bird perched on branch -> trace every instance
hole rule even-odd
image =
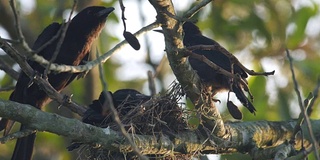
[[[69,65],[78,65],[84,63],[84,61],[88,59],[88,55],[91,49],[92,43],[99,35],[105,24],[107,17],[114,9],[113,7],[108,8],[100,6],[94,6],[85,8],[81,11],[70,21],[64,37],[60,39],[61,34],[54,40],[39,52],[38,54],[49,60],[51,59],[61,39],[62,40],[57,56],[53,63]],[[40,109],[50,101],[49,97],[41,87],[36,84],[30,84],[31,80],[26,74],[22,72],[19,77],[15,89],[11,95],[10,100],[24,104],[28,104]],[[12,159],[23,160],[28,160],[32,158],[33,146],[36,134],[35,133],[22,138],[18,138]],[[50,84],[59,92],[74,80],[80,73],[55,73],[51,72],[47,77]],[[39,35],[32,48],[33,50],[37,50],[56,35],[61,32],[58,31],[63,28],[61,24],[57,23],[53,23],[45,28],[41,34]],[[34,69],[36,73],[43,74],[45,69],[45,68],[36,62],[28,60],[28,64]],[[7,124],[0,128],[2,131],[5,127],[7,131],[11,129],[13,123],[8,123],[8,120],[2,119],[1,124]],[[22,124],[20,130],[28,129]]]
[[[189,58],[189,62],[193,69],[195,70],[202,81],[211,85],[213,93],[214,94],[222,90],[226,90],[234,92],[236,96],[240,101],[251,113],[255,113],[256,110],[253,105],[243,92],[243,88],[242,84],[238,81],[233,80],[231,83],[231,78],[218,72],[204,62],[200,60],[193,58],[191,55]],[[185,22],[183,25],[184,35],[183,42],[185,47],[189,47],[199,45],[220,45],[215,41],[204,36],[203,36],[201,32],[197,26],[191,22]],[[211,50],[198,48],[193,50],[191,52],[204,56],[218,66],[227,71],[231,73],[231,63],[230,58],[223,53],[219,50]],[[243,80],[245,83],[248,76],[246,72],[238,65],[234,63],[233,69],[233,73]],[[241,119],[242,115],[240,111],[231,103],[229,102],[227,106],[231,115],[236,119]]]

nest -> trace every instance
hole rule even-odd
[[[184,131],[188,128],[185,118],[184,110],[183,109],[184,103],[180,102],[184,94],[180,86],[177,82],[173,82],[169,90],[163,95],[156,96],[151,98],[147,100],[141,100],[138,104],[136,99],[128,98],[128,97],[120,104],[116,108],[117,112],[122,124],[128,133],[136,134],[145,135],[169,134],[175,134]],[[82,155],[87,155],[85,159],[134,159],[137,157],[133,153],[129,153],[125,155],[121,153],[117,152],[112,153],[112,152],[104,150],[100,148],[96,148],[89,145],[84,145],[82,148]],[[108,113],[101,122],[93,125],[104,128],[109,127],[113,130],[121,132],[119,126],[113,119],[111,113]],[[156,157],[158,156],[152,155],[149,157]],[[163,159],[164,157],[160,158]]]
[[[125,105],[132,102],[128,101],[125,101],[117,107],[118,113],[122,123],[126,129],[128,133],[140,134],[145,135],[153,135],[156,133],[161,133],[165,132],[178,133],[179,131],[186,130],[187,126],[183,117],[182,103],[179,103],[183,94],[182,93],[179,84],[173,84],[171,88],[165,95],[151,98],[149,101],[142,102],[136,106],[129,106]],[[102,124],[103,126],[107,125],[114,130],[119,131],[118,125],[113,121],[106,124]],[[124,110],[128,110],[127,114],[122,114]],[[111,118],[110,114],[106,119]]]

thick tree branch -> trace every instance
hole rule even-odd
[[[264,155],[267,152],[262,149],[275,147],[281,144],[286,144],[293,134],[296,121],[276,122],[258,121],[256,122],[244,122],[226,123],[226,128],[230,133],[227,141],[213,135],[211,140],[207,142],[207,138],[195,131],[187,131],[177,134],[167,135],[163,134],[158,136],[154,135],[140,135],[132,134],[133,141],[143,154],[163,154],[172,152],[176,152],[184,154],[190,154],[199,151],[206,153],[230,153],[232,152],[251,153],[253,157],[259,157],[263,159],[271,158]],[[75,141],[90,144],[97,144],[106,149],[113,151],[119,151],[119,148],[128,148],[127,152],[132,152],[130,145],[120,132],[114,131],[108,128],[104,129],[86,124],[78,120],[65,118],[55,114],[44,112],[28,105],[21,104],[14,102],[4,100],[0,100],[0,117],[9,118],[27,125],[32,129],[40,131],[46,131],[67,137]],[[315,120],[311,122],[316,139],[320,140],[320,120]],[[294,148],[298,150],[301,145],[301,138],[299,134]],[[304,143],[306,147],[310,146],[309,140],[305,139]],[[303,131],[307,130],[306,126],[302,126]]]
[[[187,95],[195,106],[197,110],[201,111],[199,116],[202,121],[203,126],[205,127],[199,126],[202,131],[204,131],[203,134],[208,134],[211,132],[222,138],[222,137],[226,138],[225,135],[226,131],[224,127],[224,124],[219,112],[215,106],[207,96],[201,96],[202,86],[201,88],[200,80],[196,73],[192,70],[187,60],[187,51],[184,47],[182,39],[182,30],[181,23],[175,18],[175,13],[173,5],[170,0],[149,0],[157,12],[157,21],[162,24],[162,30],[165,38],[165,42],[166,50],[171,68],[177,79],[184,89]],[[202,7],[203,3],[199,3]]]

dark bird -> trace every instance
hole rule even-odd
[[[133,89],[120,89],[113,93],[109,91],[110,96],[111,94],[112,102],[117,111],[120,117],[121,116],[125,116],[131,111],[137,107],[141,104],[151,99],[151,96],[148,96],[141,93]],[[113,119],[109,110],[108,106],[105,106],[107,101],[106,98],[106,94],[105,92],[101,92],[99,99],[95,100],[93,100],[89,107],[84,114],[83,117],[82,122],[101,127],[107,127],[112,121],[113,123]],[[71,151],[79,147],[82,143],[74,143],[68,147],[66,148],[70,151]]]
[[[66,33],[54,63],[70,65],[78,65],[84,63],[87,59],[93,42],[98,36],[103,28],[108,16],[114,9],[113,7],[108,8],[97,6],[93,6],[84,9],[75,16],[71,21],[66,31]],[[50,101],[50,99],[46,93],[36,84],[29,85],[31,80],[26,74],[22,72],[19,77],[15,89],[11,95],[10,100],[21,103],[31,105],[40,109]],[[22,138],[18,138],[12,158],[12,159],[23,160],[28,160],[32,158],[33,146],[36,135],[35,133]],[[49,83],[59,92],[74,80],[80,74],[66,73],[55,73],[51,72],[48,76]],[[39,35],[32,48],[35,51],[55,36],[62,27],[62,25],[58,23],[53,23],[45,28],[43,32]],[[59,37],[38,53],[39,54],[49,61],[53,55],[61,36],[61,34]],[[28,60],[28,64],[38,73],[43,75],[45,68],[36,62]],[[8,120],[2,119],[1,125],[7,121],[7,125],[0,128],[2,130],[6,127],[7,132],[10,128]],[[26,125],[21,125],[20,130],[26,129]]]
[[[194,58],[189,57],[189,62],[192,67],[197,73],[200,78],[204,83],[208,83],[212,86],[212,90],[216,93],[222,90],[230,90],[234,92],[236,96],[239,100],[251,113],[255,113],[256,110],[253,105],[248,99],[244,93],[242,89],[243,88],[240,82],[234,81],[232,84],[232,88],[230,88],[231,79],[224,75],[219,73],[204,62]],[[197,45],[213,45],[218,44],[217,42],[202,35],[202,34],[198,27],[194,24],[190,22],[185,22],[183,25],[184,35],[183,42],[185,47],[189,47]],[[196,49],[191,52],[204,56],[218,66],[231,73],[231,63],[228,57],[224,54],[218,50],[212,50]],[[234,69],[233,73],[240,76],[244,81],[248,77],[247,73],[238,65],[234,64],[233,70]],[[237,116],[239,111],[236,110],[233,105],[228,105],[229,112],[233,117],[240,120],[242,116]]]
[[[120,89],[113,93],[109,92],[112,98],[112,102],[117,111],[118,111],[119,115],[125,115],[128,113],[138,105],[151,99],[151,96],[148,96],[141,93],[133,89]],[[97,126],[103,126],[103,124],[107,124],[113,121],[112,117],[110,117],[110,111],[108,111],[108,108],[103,108],[104,103],[105,105],[106,99],[106,94],[105,92],[101,92],[101,93],[98,100],[94,100],[89,106],[88,110],[84,113],[83,120],[81,120],[85,123],[91,124]]]

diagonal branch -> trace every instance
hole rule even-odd
[[[59,93],[50,85],[48,81],[44,79],[40,76],[36,74],[29,64],[26,62],[25,58],[20,55],[16,49],[15,49],[4,40],[0,38],[0,48],[1,48],[11,57],[17,62],[23,71],[29,78],[33,80],[43,88],[46,93],[47,94],[48,94],[50,98],[65,106],[71,110],[72,111],[81,115],[85,112],[85,108],[71,101],[70,97],[67,97]]]
[[[124,40],[118,44],[113,48],[96,59],[92,61],[87,62],[85,65],[72,66],[70,65],[64,65],[53,63],[51,64],[49,68],[51,71],[62,72],[66,72],[77,73],[91,70],[94,67],[100,64],[104,63],[109,59],[111,55],[116,53],[120,51],[124,46],[128,44],[129,43],[125,40]],[[140,36],[148,31],[160,26],[160,24],[156,22],[154,22],[144,27],[133,35],[137,37]],[[31,58],[30,56],[31,59],[39,63],[44,66],[46,66],[50,63],[48,61],[41,56],[34,54]]]
[[[2,70],[13,78],[17,80],[19,77],[19,73],[13,69],[13,68],[8,65],[10,64],[8,64],[2,59],[0,59],[0,70]]]
[[[26,43],[24,35],[23,35],[21,27],[19,18],[18,13],[16,9],[16,4],[15,0],[11,0],[9,1],[10,3],[11,9],[12,9],[15,21],[15,28],[18,36],[18,40],[19,42],[26,51],[31,51],[31,50],[28,44]]]
[[[287,56],[289,60],[290,64],[290,67],[292,75],[292,79],[294,84],[294,88],[296,93],[298,97],[299,106],[304,118],[307,125],[308,130],[307,130],[311,138],[312,144],[313,144],[313,148],[315,155],[318,158],[316,159],[320,159],[320,157],[318,149],[319,148],[318,143],[316,139],[314,134],[313,133],[313,129],[311,125],[310,119],[307,114],[306,111],[306,110],[302,102],[301,94],[300,93],[298,84],[296,79],[294,70],[293,68],[292,59],[291,57],[288,49],[286,49]]]
[[[218,44],[212,45],[197,45],[189,47],[187,47],[190,51],[198,49],[203,50],[217,50],[219,51],[228,57],[231,63],[231,64],[235,64],[237,65],[247,73],[254,76],[262,75],[266,76],[273,75],[275,71],[267,72],[260,72],[262,73],[256,72],[247,68],[232,54],[223,47],[217,43]]]

